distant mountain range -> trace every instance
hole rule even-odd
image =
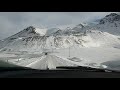
[[[72,28],[71,27],[67,27],[67,28],[63,30],[58,28],[54,28],[48,29],[37,28],[33,26],[30,26],[14,35],[11,36],[0,41],[0,50],[1,52],[8,51],[41,51],[45,49],[56,48],[66,48],[73,45],[78,45],[81,47],[95,47],[106,46],[119,47],[120,45],[119,34],[120,36],[120,15],[116,13],[112,13],[108,15],[107,14],[104,18],[95,21],[99,23],[81,23]]]

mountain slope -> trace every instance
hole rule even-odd
[[[114,35],[120,35],[120,15],[115,13],[110,13],[112,14],[107,15],[102,19],[98,22],[100,23],[93,28],[95,28],[101,31],[107,32]]]
[[[36,28],[32,26],[30,26],[25,29],[21,31],[16,34],[9,37],[0,41],[0,48],[8,47],[12,48],[13,47],[15,49],[19,49],[17,50],[22,49],[26,48],[27,47],[23,47],[26,46],[28,43],[29,45],[29,46],[33,43],[29,43],[30,41],[34,41],[33,45],[35,42],[35,38],[37,40],[41,38],[44,38],[46,31],[46,29],[42,29]],[[22,46],[23,44],[24,46]]]
[[[49,49],[53,48],[58,49],[63,48],[67,48],[74,45],[77,45],[81,47],[100,47],[104,46],[109,47],[120,47],[120,36],[115,36],[120,34],[120,15],[112,13],[113,14],[108,15],[102,19],[100,21],[99,19],[99,24],[89,23],[83,23],[79,24],[72,28],[67,28],[64,30],[62,30],[58,28],[53,28],[46,30],[48,29],[42,29],[36,28],[32,26],[28,27],[20,32],[16,34],[1,41],[0,42],[0,51],[35,51],[39,51],[41,52],[45,50],[43,49]],[[102,23],[103,22],[105,23]]]
[[[56,32],[61,30],[58,28],[50,28],[52,29],[48,29],[46,33],[47,36],[55,35],[53,34],[56,33]]]
[[[58,49],[63,48],[68,48],[69,46],[78,45],[81,47],[92,47],[109,46],[114,47],[119,46],[120,42],[119,37],[108,33],[107,32],[103,32],[96,30],[88,30],[90,31],[85,31],[87,32],[83,34],[83,33],[79,35],[72,35],[68,36],[64,35],[60,36],[35,36],[37,35],[33,36],[28,36],[23,38],[19,37],[16,39],[11,40],[13,41],[6,42],[8,41],[3,41],[3,45],[5,45],[2,49],[1,47],[1,51],[38,51],[42,52],[42,50],[46,49],[57,48],[55,49],[60,48]]]

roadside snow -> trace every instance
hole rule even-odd
[[[49,69],[47,68],[52,69],[56,69],[56,67],[61,66],[80,66],[76,64],[75,63],[65,59],[57,57],[58,56],[50,55],[46,55],[48,56],[44,56],[40,59],[39,59],[32,63],[26,66],[26,67],[30,67],[36,69]]]
[[[76,46],[75,47],[71,47],[70,49],[70,58],[75,57],[80,59],[80,62],[79,63],[86,65],[86,64],[95,63],[99,65],[104,62],[111,61],[120,60],[120,49],[112,48],[105,48],[103,47],[99,48],[101,47],[91,48],[80,48]],[[66,49],[59,49],[55,51],[59,53],[54,53],[55,55],[60,56],[66,58],[68,58],[69,56],[69,50],[68,48]]]

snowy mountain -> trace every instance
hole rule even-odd
[[[68,27],[63,31],[63,34],[67,35],[71,35],[81,33],[85,32],[84,31],[84,25],[83,24],[80,24],[76,25],[76,26],[72,28]]]
[[[29,36],[27,37],[34,36],[44,36],[46,33],[46,29],[42,29],[36,28],[32,26],[30,26],[28,27],[20,32],[19,32],[16,34],[8,38],[11,38],[9,39],[14,38],[22,37],[26,37]]]
[[[30,26],[25,29],[21,31],[16,34],[9,37],[0,41],[1,45],[0,43],[0,49],[3,45],[3,47],[8,44],[15,41],[22,40],[25,38],[35,37],[44,36],[46,32],[46,29],[41,29],[33,27],[34,26]]]
[[[16,50],[22,49],[20,50],[27,48],[25,47],[26,45],[30,46],[34,44],[36,40],[41,39],[39,38],[44,38],[46,31],[46,29],[42,29],[36,28],[32,26],[30,26],[25,29],[21,31],[16,34],[9,37],[3,40],[1,40],[0,44],[0,48],[2,48],[4,50],[11,50],[11,48],[14,48]],[[39,41],[38,42],[39,44]],[[8,48],[5,48],[6,47]]]
[[[41,29],[31,26],[30,26],[18,33],[12,36],[0,41],[0,50],[3,51],[38,51],[43,52],[41,51],[45,49],[58,48],[68,48],[69,46],[78,45],[81,47],[99,47],[104,46],[119,47],[120,45],[120,43],[119,36],[116,36],[115,33],[118,34],[119,34],[120,30],[120,15],[112,13],[111,14],[104,17],[103,19],[99,20],[99,24],[89,23],[83,23],[79,24],[72,28],[68,27],[66,29],[62,30],[58,28],[45,29]]]
[[[115,45],[119,46],[120,42],[120,41],[117,36],[110,34],[106,32],[103,32],[95,30],[90,30],[92,31],[87,31],[86,33],[78,35],[72,35],[68,36],[64,35],[60,36],[61,35],[57,36],[39,36],[35,34],[34,36],[31,36],[31,33],[30,36],[25,37],[21,37],[19,36],[18,38],[14,39],[8,38],[4,41],[2,41],[2,46],[4,47],[0,49],[3,51],[41,51],[41,53],[43,49],[60,48],[66,48],[70,46],[77,45],[79,45],[81,47],[92,47],[109,46],[117,46]]]
[[[95,28],[101,31],[107,32],[111,34],[118,35],[120,35],[120,15],[116,13],[112,13],[108,15],[107,15],[102,19],[98,22],[100,23],[98,24],[93,28]]]
[[[80,24],[76,25],[73,29],[74,30],[79,30],[84,28],[84,25]]]
[[[117,21],[120,21],[120,15],[116,13],[112,13],[108,15],[107,15],[102,19],[100,20],[100,24],[111,23],[113,23]]]
[[[47,36],[50,36],[55,35],[53,34],[57,32],[61,30],[58,28],[50,28],[52,29],[48,29],[46,33]]]

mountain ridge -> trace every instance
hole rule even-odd
[[[107,46],[115,46],[115,45],[119,46],[120,43],[119,38],[120,37],[116,36],[116,33],[120,35],[120,27],[118,23],[116,24],[117,26],[117,30],[115,25],[115,27],[110,27],[115,23],[119,21],[118,19],[120,15],[111,13],[113,14],[107,15],[102,19],[100,20],[107,20],[107,25],[106,23],[100,24],[102,23],[92,25],[86,24],[85,25],[81,23],[72,28],[67,28],[64,30],[57,28],[52,28],[48,30],[46,29],[41,29],[31,26],[28,27],[24,29],[16,34],[9,37],[5,39],[0,41],[0,47],[1,51],[12,50],[25,50],[32,51],[36,50],[40,51],[47,48],[47,49],[54,48],[67,48],[72,45],[78,45],[81,47],[92,47]],[[111,22],[111,20],[115,20],[116,21]],[[109,18],[110,16],[110,21],[109,19],[108,21]],[[111,19],[112,18],[113,16],[113,19]],[[115,18],[118,17],[117,19]]]

